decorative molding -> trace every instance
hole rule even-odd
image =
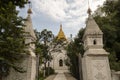
[[[95,76],[96,79],[99,80],[105,80],[106,78],[102,73],[98,72]]]
[[[100,69],[101,71],[104,66],[103,64],[98,61],[94,66],[96,69],[100,71]]]

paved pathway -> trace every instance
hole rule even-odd
[[[66,79],[69,80],[78,80],[76,79],[70,74],[69,73],[65,73]]]
[[[64,74],[65,73],[58,73],[54,79],[55,80],[67,80]]]
[[[65,73],[59,73],[56,75],[57,74],[51,75],[44,80],[77,80],[72,76],[70,75],[72,74],[67,73],[63,74]]]
[[[56,76],[56,74],[52,74],[54,75],[51,75],[44,80],[53,80]]]

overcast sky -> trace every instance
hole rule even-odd
[[[83,27],[85,27],[85,21],[88,15],[87,13],[88,5],[88,0],[30,0],[32,3],[32,10],[33,14],[31,15],[34,29],[38,29],[36,30],[40,31],[44,29],[47,29],[52,31],[54,35],[57,35],[59,31],[60,25],[61,23],[63,26],[63,30],[66,36],[69,37],[71,33],[74,36],[76,36],[79,30]],[[92,10],[92,12],[93,12],[97,9],[98,5],[102,5],[105,0],[89,0],[90,2],[90,6]],[[21,14],[24,18],[25,17],[27,16],[27,12],[28,6],[27,4],[25,8],[20,10],[20,16]]]

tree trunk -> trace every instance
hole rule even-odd
[[[46,77],[46,61],[44,64],[44,72],[43,77]]]
[[[49,77],[50,67],[50,62],[48,60],[48,75]]]
[[[0,80],[2,80],[2,76],[0,74]]]
[[[39,57],[40,57],[38,53],[37,58],[37,60],[36,69],[37,67],[36,72],[36,79],[39,80]]]

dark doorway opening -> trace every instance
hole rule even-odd
[[[59,61],[59,66],[62,67],[63,65],[63,60],[61,58]]]

